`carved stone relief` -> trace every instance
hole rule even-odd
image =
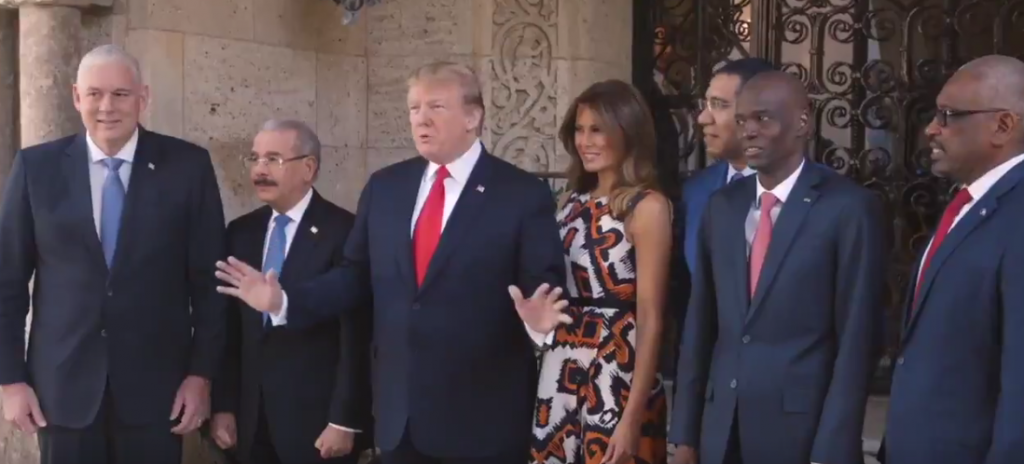
[[[489,72],[491,99],[488,122],[494,154],[532,172],[542,173],[552,171],[556,165],[556,73],[554,55],[557,32],[557,0],[496,0],[493,17],[493,46]]]

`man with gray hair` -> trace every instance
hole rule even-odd
[[[74,104],[80,113],[86,132],[23,149],[16,155],[0,207],[0,380],[5,418],[29,434],[38,431],[42,462],[53,464],[131,463],[180,464],[182,453],[182,436],[198,428],[209,415],[209,383],[221,362],[224,343],[224,298],[215,292],[211,262],[224,255],[224,213],[210,153],[196,145],[144,129],[138,122],[149,96],[136,60],[119,47],[105,44],[83,56],[73,88]],[[25,357],[25,323],[32,303],[31,337]],[[30,295],[29,282],[34,273],[34,287]]]
[[[245,303],[232,299],[228,307],[227,351],[223,373],[214,383],[211,434],[221,449],[233,448],[245,464],[308,464],[324,462],[355,464],[361,451],[373,445],[370,405],[369,317],[330,318],[305,328],[272,327],[268,317],[245,307]],[[320,166],[321,146],[317,135],[304,123],[292,120],[273,120],[265,123],[255,138],[251,152],[242,158],[259,199],[266,205],[232,221],[228,227],[228,249],[231,254],[281,274],[282,283],[300,282],[314,277],[342,264],[344,245],[356,216],[323,198],[313,187]]]

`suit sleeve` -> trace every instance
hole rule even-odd
[[[331,424],[367,433],[372,431],[370,372],[370,347],[372,336],[372,311],[356,311],[340,319],[339,359],[336,371],[335,385],[330,407],[329,420]],[[345,252],[345,242],[339,242],[334,251],[333,262],[337,264],[344,262]]]
[[[541,284],[546,283],[553,287],[564,287],[566,276],[565,264],[559,229],[556,218],[556,202],[546,183],[537,178],[537,183],[528,196],[531,200],[526,214],[521,224],[519,239],[519,265],[518,286],[525,296],[531,295]]]
[[[837,464],[862,463],[862,434],[864,414],[870,380],[879,360],[884,341],[884,327],[883,294],[886,280],[885,257],[888,248],[882,223],[882,208],[879,199],[873,195],[862,195],[841,213],[835,279],[834,328],[838,341],[831,382],[825,399],[811,454],[812,462]]]
[[[1000,362],[999,388],[1000,392],[993,427],[993,438],[984,464],[1013,464],[1024,462],[1024,398],[1024,284],[1024,243],[1018,236],[1009,240],[1010,248],[1003,258],[1000,271],[999,294],[1002,330],[1001,334],[1002,350]]]
[[[33,214],[30,202],[26,168],[23,151],[16,155],[4,190],[0,212],[0,283],[0,385],[28,382],[28,374],[25,359],[26,319],[30,307],[29,283],[36,266],[36,249]]]
[[[712,219],[710,214],[698,226],[694,257],[695,268],[692,274],[691,294],[688,308],[685,312],[679,343],[679,352],[676,371],[675,390],[668,442],[699,449],[702,419],[711,358],[718,334],[717,302],[714,283],[711,256]]]
[[[231,297],[226,304],[226,341],[222,366],[212,384],[211,397],[211,407],[213,413],[232,413],[238,415],[240,406],[241,378],[242,337],[241,305],[240,300]],[[232,223],[228,228],[227,239],[227,248],[230,256],[238,252],[233,245],[235,243],[236,223]]]
[[[220,367],[225,347],[225,309],[228,299],[216,291],[215,263],[226,258],[225,247],[226,241],[225,218],[217,180],[209,153],[203,149],[190,206],[188,272],[193,325],[193,343],[189,374],[212,380]]]
[[[358,204],[355,223],[345,242],[343,262],[331,270],[306,283],[284,288],[287,300],[287,326],[296,329],[307,328],[320,322],[340,317],[347,317],[360,310],[368,310],[371,297],[370,279],[369,238],[369,220],[375,177],[371,177],[362,191]]]

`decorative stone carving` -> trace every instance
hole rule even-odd
[[[495,0],[493,19],[494,32],[489,81],[491,97],[489,124],[494,154],[532,172],[543,173],[556,169],[556,120],[556,71],[554,55],[557,32],[557,0]]]

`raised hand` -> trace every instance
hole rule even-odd
[[[229,257],[227,262],[220,261],[216,262],[217,270],[216,277],[231,286],[218,286],[217,291],[223,294],[239,298],[255,310],[276,315],[281,310],[283,299],[283,292],[276,273],[272,270],[265,274],[257,270],[245,263],[233,257]]]
[[[562,312],[568,305],[567,300],[558,300],[562,292],[560,287],[552,290],[548,284],[541,284],[529,299],[525,299],[519,288],[513,285],[509,287],[509,292],[515,304],[516,309],[524,323],[533,331],[543,334],[549,333],[562,323],[568,324],[572,322],[572,318]]]

